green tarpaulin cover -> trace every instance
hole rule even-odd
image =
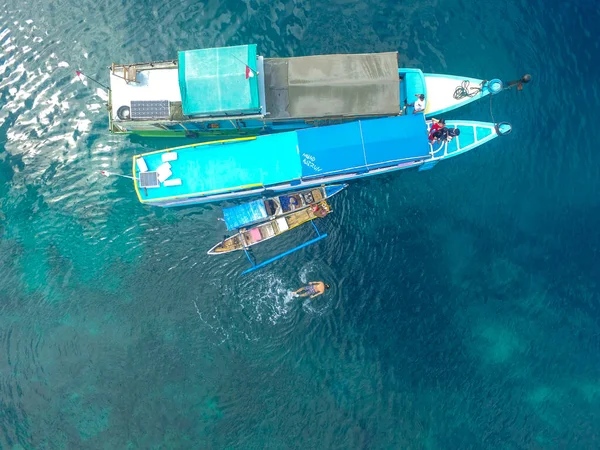
[[[396,52],[389,53],[324,55],[286,58],[265,58],[266,107],[271,118],[314,118],[340,116],[395,115],[400,112],[398,65]]]

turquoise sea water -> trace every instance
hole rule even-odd
[[[9,1],[0,8],[0,415],[1,449],[134,448],[597,449],[600,419],[599,230],[600,155],[592,138],[598,120],[600,51],[598,3],[590,1],[510,1],[488,6],[458,0],[433,2],[262,1],[226,2]],[[109,63],[172,58],[179,49],[257,42],[260,53],[277,56],[400,50],[402,64],[425,70],[508,80],[530,72],[535,79],[521,92],[511,91],[494,98],[494,117],[513,123],[514,132],[476,151],[443,163],[427,173],[408,172],[357,182],[331,202],[335,212],[324,221],[329,238],[249,277],[237,276],[248,265],[243,255],[208,257],[205,251],[224,235],[219,204],[167,210],[140,206],[127,180],[101,177],[98,170],[129,173],[133,153],[187,142],[109,136],[103,101],[74,78],[76,68],[105,83]],[[314,302],[294,300],[289,292],[314,279],[326,280],[333,288]],[[255,254],[264,258],[313,236],[310,227],[265,244]],[[483,101],[457,111],[452,117],[489,121],[489,102]]]

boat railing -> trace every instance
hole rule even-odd
[[[143,70],[162,69],[172,69],[178,67],[178,60],[177,59],[173,60],[168,60],[151,62],[147,62],[126,64],[122,64],[112,63],[110,67],[111,72],[115,73],[115,69],[125,70],[128,68],[133,67],[139,71]]]
[[[189,122],[213,122],[225,120],[233,121],[256,120],[263,122],[261,129],[265,129],[264,116],[261,114],[247,114],[245,115],[237,115],[233,116],[229,115],[192,116],[182,116],[172,120],[163,120],[162,122],[165,127],[179,124],[189,132],[195,132],[200,130],[190,128],[188,129],[184,127]],[[126,124],[129,123],[134,123],[138,126],[145,126],[145,125],[157,127],[157,122],[155,120],[132,119],[126,120],[113,118],[113,120]],[[213,134],[217,134],[221,126],[209,126],[208,128],[213,130]],[[244,129],[236,123],[235,128],[239,131]],[[233,130],[227,129],[222,129],[226,133],[230,132]]]
[[[431,151],[430,152],[432,158],[441,157],[446,153],[447,141],[443,141],[439,143],[439,147],[435,150],[434,145],[438,143],[434,142],[429,143]],[[435,155],[439,152],[442,151],[443,149],[442,155]]]

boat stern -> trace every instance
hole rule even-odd
[[[399,68],[398,70],[400,87],[400,108],[405,115],[408,112],[404,105],[413,103],[416,99],[416,95],[423,94],[427,96],[427,90],[425,77],[422,71],[418,69]]]

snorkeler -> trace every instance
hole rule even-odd
[[[301,288],[294,292],[295,295],[299,297],[308,297],[313,298],[323,294],[326,290],[330,288],[330,285],[324,283],[320,281],[318,282],[311,282],[307,285]]]

